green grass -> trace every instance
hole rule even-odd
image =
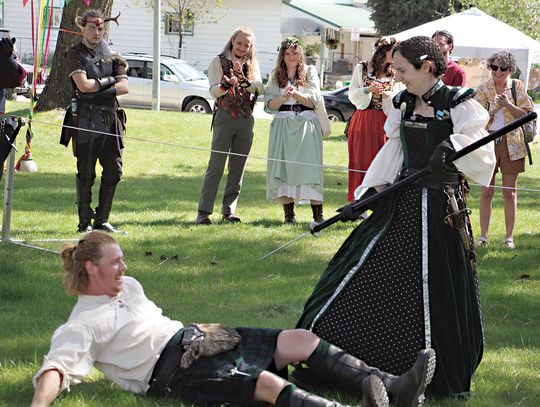
[[[179,147],[188,145],[208,150],[210,143],[210,117],[178,113],[128,110],[128,136],[178,145],[165,145],[127,139],[124,160],[124,176],[118,191],[110,221],[130,234],[118,238],[126,257],[128,272],[142,282],[147,294],[169,315],[186,323],[219,321],[233,326],[293,327],[309,294],[326,264],[353,228],[352,224],[338,224],[326,230],[320,240],[308,236],[262,262],[258,258],[304,232],[311,217],[310,207],[297,209],[300,224],[294,227],[282,225],[282,208],[265,200],[266,161],[253,158],[249,159],[237,211],[244,221],[240,225],[194,226],[200,188],[208,158],[208,151]],[[478,265],[485,322],[486,346],[484,359],[473,379],[473,398],[467,401],[428,401],[425,406],[466,407],[521,406],[540,406],[540,273],[539,192],[519,191],[519,217],[515,235],[516,251],[503,250],[504,226],[500,189],[496,194],[489,246],[478,253]],[[62,272],[56,255],[7,243],[0,247],[0,406],[24,406],[29,404],[33,393],[31,378],[40,366],[54,329],[67,319],[76,298],[66,296],[61,286]],[[61,123],[61,112],[36,113],[32,153],[39,169],[37,174],[19,173],[15,176],[11,238],[16,239],[66,239],[79,237],[74,231],[77,223],[74,186],[75,161],[70,150],[58,145],[59,127],[36,122]],[[178,402],[152,400],[122,391],[97,371],[55,402],[59,406],[178,406]],[[325,172],[325,213],[327,217],[346,201],[346,172],[328,168]],[[326,165],[347,166],[347,144],[343,136],[333,135],[324,140],[324,161]],[[270,121],[257,119],[252,157],[266,157]],[[532,145],[537,162],[520,177],[520,187],[540,190],[540,146]],[[473,186],[470,201],[476,231],[479,187]],[[25,104],[8,103],[8,111],[24,114]],[[59,243],[42,242],[32,244],[58,251]],[[343,131],[343,124],[333,124],[334,135]],[[213,218],[219,220],[219,194]],[[21,151],[24,138],[20,135],[18,144]],[[328,395],[341,398],[338,393]]]

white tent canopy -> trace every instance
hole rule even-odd
[[[394,35],[401,41],[411,37],[419,35],[431,36],[436,30],[446,30],[453,34],[455,47],[452,53],[453,56],[472,58],[487,58],[499,50],[506,50],[512,53],[521,72],[524,83],[528,83],[531,64],[540,62],[540,43],[516,29],[490,16],[475,7],[465,11],[421,25]]]

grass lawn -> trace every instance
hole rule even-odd
[[[124,159],[124,178],[119,186],[110,221],[130,234],[117,236],[125,255],[129,274],[137,278],[145,288],[147,296],[163,308],[165,314],[186,323],[219,321],[229,325],[290,328],[294,326],[306,300],[326,264],[352,230],[354,225],[340,223],[324,231],[321,239],[307,237],[261,262],[258,258],[304,232],[311,217],[310,206],[297,209],[298,226],[282,225],[282,207],[265,200],[266,155],[270,120],[256,120],[254,144],[247,167],[237,212],[244,222],[236,225],[214,224],[206,228],[194,225],[200,189],[209,154],[211,117],[181,113],[128,110],[128,131]],[[471,400],[427,401],[426,406],[453,407],[540,406],[540,181],[540,145],[531,145],[537,162],[520,177],[519,187],[537,191],[519,191],[519,217],[515,233],[516,251],[503,250],[504,226],[501,191],[496,192],[489,246],[478,251],[478,264],[485,328],[486,346],[483,361],[473,379]],[[75,299],[64,295],[60,262],[56,255],[7,243],[0,246],[0,406],[28,406],[33,394],[31,379],[40,366],[54,330],[68,318]],[[62,111],[35,114],[32,152],[39,169],[35,174],[19,173],[15,175],[11,239],[76,239],[75,163],[70,150],[58,144]],[[84,382],[58,398],[55,406],[179,406],[178,402],[153,400],[122,391],[95,370]],[[325,217],[346,202],[347,178],[345,170],[325,169]],[[334,134],[324,140],[324,164],[347,167],[347,146],[342,123],[333,124]],[[478,186],[473,186],[470,201],[475,229],[478,230]],[[8,102],[7,111],[25,115],[26,104]],[[58,251],[59,242],[33,242],[42,247]],[[212,219],[219,220],[222,186]],[[336,393],[328,395],[352,403],[358,402]],[[18,139],[19,151],[24,147],[24,133]]]

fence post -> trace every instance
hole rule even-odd
[[[1,241],[3,243],[10,241],[10,233],[12,205],[12,201],[15,166],[15,158],[16,150],[12,149],[8,157],[7,164],[7,168],[5,180],[4,196],[3,213],[2,228]]]

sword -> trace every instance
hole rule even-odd
[[[452,162],[468,154],[508,133],[537,118],[536,112],[531,112],[526,115],[521,117],[498,130],[469,145],[458,151],[450,158]],[[411,184],[430,173],[430,168],[425,168],[404,179],[391,185],[391,186],[367,199],[351,204],[353,209],[360,213],[367,209],[370,204],[395,192],[395,191]],[[319,232],[331,225],[341,220],[341,213],[309,228],[311,233]],[[342,211],[344,207],[337,209],[338,212]]]
[[[530,112],[498,130],[469,145],[458,151],[450,159],[454,161],[468,154],[525,124],[537,118],[536,112]],[[366,210],[370,204],[386,197],[404,187],[410,185],[431,172],[429,168],[425,168],[414,173],[408,177],[400,181],[396,182],[384,190],[364,200],[350,204],[354,210],[361,213]],[[322,230],[340,221],[341,221],[341,213],[334,216],[319,223],[311,223],[309,226],[309,231],[297,237],[260,258],[261,260],[275,253],[297,241],[303,238],[310,233],[316,237],[319,237]],[[344,207],[340,207],[336,212],[341,212]]]

